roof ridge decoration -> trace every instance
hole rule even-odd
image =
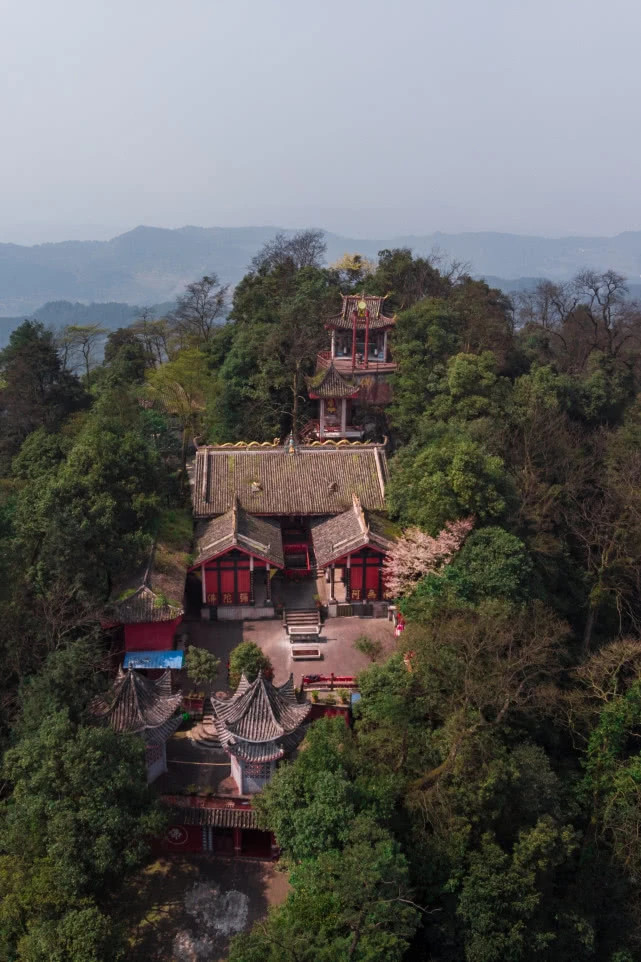
[[[180,716],[176,719],[172,717],[182,702],[182,693],[171,694],[170,671],[165,671],[162,676],[154,680],[149,679],[132,669],[125,671],[120,666],[110,691],[95,697],[90,704],[90,712],[96,718],[111,725],[116,732],[123,733],[141,734],[153,741],[164,741],[180,724]]]
[[[369,526],[366,520],[361,504],[360,500],[357,494],[353,492],[353,508],[360,528],[363,535],[369,536]]]
[[[390,328],[394,326],[396,321],[396,315],[389,317],[382,313],[385,300],[389,295],[375,295],[362,292],[355,294],[341,294],[342,302],[340,313],[330,317],[324,322],[327,328],[351,329],[356,320],[359,327],[369,326],[370,330]]]
[[[238,499],[237,494],[234,494],[231,511],[232,513],[232,535],[233,539],[236,544],[238,543]]]
[[[281,449],[287,450],[287,445],[281,443],[280,439],[275,439],[274,442],[242,442],[205,445],[201,445],[198,449],[198,453],[220,451],[224,450],[228,453],[243,453],[248,449],[259,449],[255,453],[270,453],[264,450],[268,447],[272,452]],[[321,446],[332,447],[362,447],[384,449],[387,445],[389,440],[386,435],[382,441],[365,441],[342,439],[329,439],[322,441],[315,441],[305,444],[297,444],[297,449],[302,450],[308,448]]]
[[[299,704],[295,695],[292,676],[281,686],[276,686],[260,671],[253,683],[249,683],[244,674],[233,697],[225,700],[212,696],[211,701],[214,717],[214,724],[222,745],[227,752],[247,761],[268,761],[281,757],[298,743],[304,734],[302,727],[311,710],[311,705]]]

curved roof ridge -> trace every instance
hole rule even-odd
[[[132,669],[125,671],[120,666],[110,691],[95,698],[89,707],[94,716],[109,721],[114,729],[119,732],[139,733],[160,728],[168,722],[182,701],[182,693],[171,694],[167,681],[168,671],[154,682]]]
[[[218,711],[225,726],[233,735],[247,741],[264,741],[282,736],[285,732],[275,715],[262,673],[260,671],[257,678],[240,693],[238,689],[232,698],[220,705]],[[254,737],[248,737],[244,732],[248,729],[255,729]]]
[[[239,741],[257,745],[277,741],[294,733],[309,714],[310,706],[297,704],[292,675],[282,686],[276,687],[261,671],[254,682],[249,684],[243,675],[236,693],[228,700],[212,698],[216,725],[226,735],[222,743]]]

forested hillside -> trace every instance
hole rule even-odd
[[[160,528],[189,503],[185,468],[194,436],[208,441],[267,440],[303,431],[311,412],[304,385],[327,338],[323,324],[347,290],[389,295],[386,309],[397,316],[392,348],[397,365],[392,405],[360,412],[372,438],[388,440],[390,517],[402,531],[388,572],[406,621],[395,655],[374,663],[360,677],[361,700],[353,730],[337,719],[313,724],[295,762],[282,765],[256,803],[262,825],[275,832],[293,886],[287,901],[232,944],[231,962],[395,962],[515,962],[595,960],[628,962],[641,957],[640,878],[641,679],[641,313],[627,300],[624,279],[615,273],[585,271],[564,284],[545,283],[514,299],[461,271],[399,249],[382,250],[373,264],[358,254],[326,268],[323,235],[308,231],[267,243],[231,295],[210,264],[204,277],[190,283],[167,318],[145,317],[108,335],[102,364],[71,365],[66,344],[35,322],[22,323],[0,354],[0,733],[4,755],[0,810],[0,959],[18,962],[106,962],[127,957],[126,907],[118,904],[124,878],[143,863],[163,817],[144,781],[141,742],[90,724],[87,705],[108,682],[107,642],[99,618],[115,584],[145,560]]]

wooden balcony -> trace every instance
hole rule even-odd
[[[353,374],[356,376],[368,374],[384,374],[396,372],[397,364],[391,360],[385,361],[371,357],[366,364],[362,356],[357,354],[353,369],[351,356],[337,356],[332,359],[330,350],[317,354],[317,368],[320,369],[329,367],[333,360],[334,367],[341,375],[348,377]]]

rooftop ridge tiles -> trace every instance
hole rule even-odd
[[[271,744],[277,746],[281,739],[290,737],[299,729],[309,714],[310,706],[299,705],[295,698],[292,675],[278,688],[260,672],[251,685],[243,674],[236,692],[231,699],[223,700],[213,696],[211,700],[214,711],[214,721],[223,745],[241,742],[247,745],[264,746]]]
[[[165,671],[161,677],[153,681],[141,675],[132,669],[125,671],[120,666],[110,691],[93,699],[90,710],[95,717],[108,721],[116,731],[138,734],[156,731],[168,726],[176,709],[182,701],[182,695],[178,693],[172,696],[170,689],[169,672]]]
[[[228,714],[225,720],[226,727],[237,737],[245,741],[253,743],[259,743],[269,740],[264,737],[247,737],[232,727],[243,721],[258,699],[262,700],[259,709],[268,710],[273,728],[270,741],[285,734],[285,729],[275,716],[269,692],[266,687],[263,672],[259,671],[257,677],[241,695],[232,699],[240,711]]]
[[[283,446],[261,449],[209,446],[198,450],[196,462],[196,484],[194,490],[194,512],[197,518],[223,517],[229,509],[235,495],[243,511],[252,516],[261,515],[271,516],[296,513],[310,515],[339,514],[351,505],[353,491],[359,495],[363,507],[369,510],[385,510],[385,486],[386,473],[385,442],[352,443],[343,440],[299,445],[293,455]],[[273,543],[267,531],[246,529],[244,521],[239,530],[265,544]],[[209,478],[205,501],[201,496],[200,482],[206,472]],[[210,539],[223,534],[222,529],[215,534],[212,528]],[[323,475],[327,476],[328,485],[323,485]],[[329,487],[329,480],[336,482],[336,486]]]

